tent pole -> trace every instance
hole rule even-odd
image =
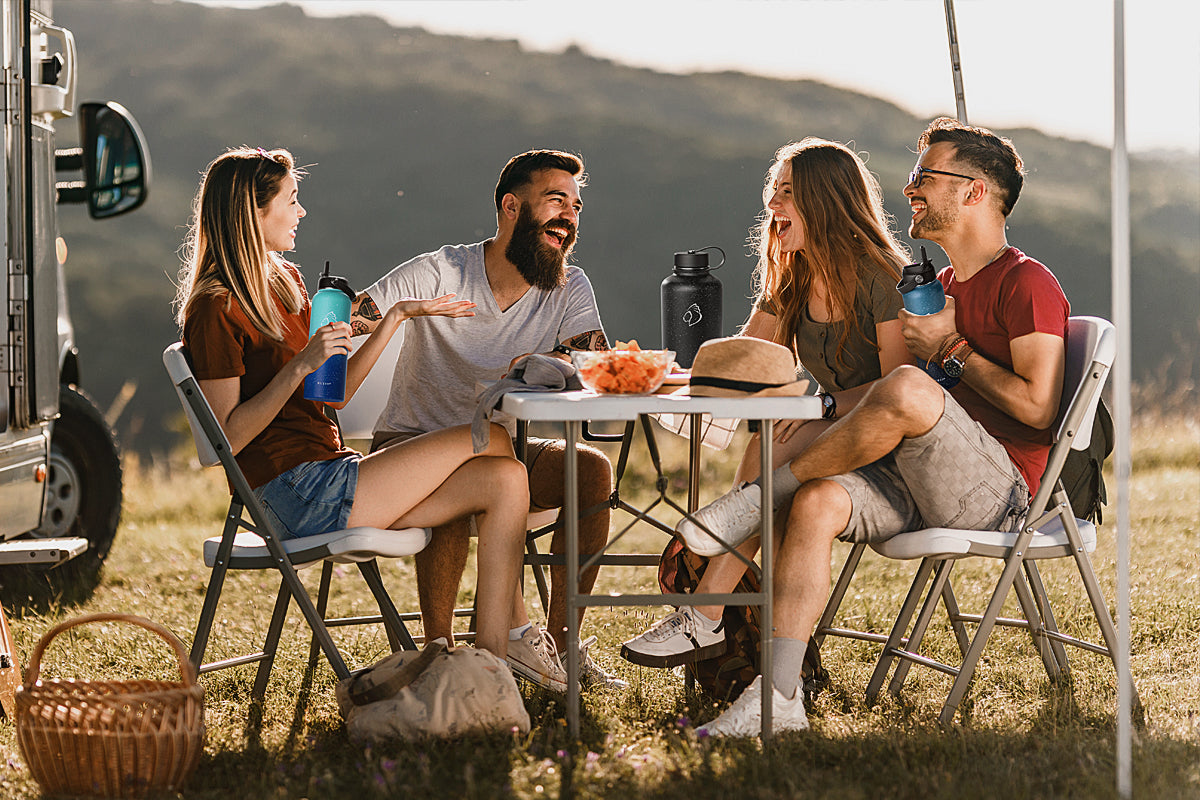
[[[1131,358],[1129,168],[1126,138],[1124,16],[1124,0],[1114,0],[1114,137],[1111,172],[1112,242],[1112,292],[1113,318],[1117,339],[1117,348],[1114,369],[1114,408],[1116,439],[1114,453],[1114,468],[1117,484],[1117,636],[1118,708],[1116,753],[1117,757],[1117,790],[1121,798],[1131,798],[1131,706],[1132,684],[1130,670],[1130,503],[1129,487],[1131,474]]]
[[[958,39],[953,4],[953,0],[944,0],[948,41],[949,45],[952,69],[952,76],[956,103],[957,119],[964,124],[968,124]]]

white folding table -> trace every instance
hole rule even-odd
[[[761,609],[761,657],[763,685],[771,686],[771,660],[773,563],[773,504],[763,504],[761,585],[760,592],[706,595],[674,594],[599,596],[578,593],[579,570],[601,562],[602,554],[595,554],[581,566],[578,539],[579,514],[577,448],[584,421],[634,421],[641,415],[662,413],[698,415],[711,414],[714,418],[756,420],[760,422],[761,464],[772,464],[774,420],[787,419],[815,419],[821,417],[821,402],[814,396],[788,397],[695,397],[666,394],[632,395],[599,395],[584,391],[564,392],[514,392],[504,395],[499,409],[520,421],[562,422],[566,445],[565,476],[565,499],[567,642],[567,713],[570,735],[579,737],[579,609],[588,606],[691,605],[699,603],[717,603],[735,605],[758,605]],[[763,691],[762,736],[765,741],[771,734],[771,692]],[[771,469],[762,471],[763,497],[772,497]]]

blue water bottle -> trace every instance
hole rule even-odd
[[[319,280],[317,293],[312,297],[309,334],[310,338],[322,327],[333,322],[349,322],[351,302],[356,295],[345,278],[329,275],[330,262],[326,260],[324,271]],[[306,376],[304,384],[304,399],[325,402],[341,402],[345,400],[347,354],[338,353],[329,357],[318,369]]]
[[[935,267],[928,257],[924,246],[921,246],[921,262],[906,265],[902,270],[902,279],[897,285],[897,289],[902,295],[904,307],[912,314],[927,315],[941,311],[945,305],[945,298],[943,286],[937,278]],[[919,365],[937,382],[945,388],[951,388],[958,383],[959,379],[948,376],[941,368],[939,364],[919,361]]]

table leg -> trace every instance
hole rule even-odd
[[[694,513],[699,507],[699,469],[701,452],[702,428],[702,414],[689,414],[689,474],[688,513]]]
[[[699,485],[702,431],[702,415],[692,413],[689,417],[689,460],[688,464],[689,486],[687,508],[689,514],[694,513],[699,507]],[[685,690],[689,695],[695,690],[695,675],[690,669],[685,668]]]
[[[761,485],[763,502],[761,535],[762,571],[761,591],[764,595],[764,601],[761,607],[761,644],[760,649],[761,657],[762,697],[761,738],[764,744],[770,742],[772,731],[773,691],[772,639],[774,634],[773,623],[773,531],[774,527],[773,492],[773,420],[762,420],[760,433]]]
[[[579,517],[577,447],[581,426],[579,421],[568,421],[564,423],[565,441],[564,467],[566,562],[566,606],[567,628],[566,642],[567,690],[567,713],[569,733],[573,739],[579,739],[579,709],[580,697],[579,674],[579,629],[578,606],[579,556],[578,533]]]

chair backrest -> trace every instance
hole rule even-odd
[[[403,324],[395,333],[360,386],[344,407],[337,412],[339,425],[344,439],[371,439],[378,419],[387,402],[396,365],[399,358],[404,336]],[[356,349],[367,338],[363,336],[352,339],[352,346]]]
[[[1071,449],[1085,450],[1090,442],[1093,423],[1102,388],[1115,357],[1116,345],[1115,328],[1109,321],[1100,318],[1087,316],[1072,316],[1068,321],[1063,390],[1055,426],[1056,440],[1066,436],[1069,413],[1076,403],[1087,403],[1071,438]],[[1089,388],[1090,381],[1084,380],[1094,375],[1093,369],[1098,372],[1093,390]]]
[[[185,412],[201,464],[206,467],[221,464],[220,451],[229,452],[230,446],[192,372],[186,352],[181,342],[177,342],[164,349],[163,362],[171,378],[181,404]],[[201,421],[205,415],[209,424]]]
[[[1050,451],[1038,491],[1030,503],[1028,519],[1035,519],[1046,509],[1051,496],[1055,489],[1069,450],[1085,450],[1090,442],[1094,418],[1101,391],[1115,356],[1115,330],[1110,322],[1096,317],[1076,316],[1068,319],[1063,390],[1055,426],[1055,442]]]

